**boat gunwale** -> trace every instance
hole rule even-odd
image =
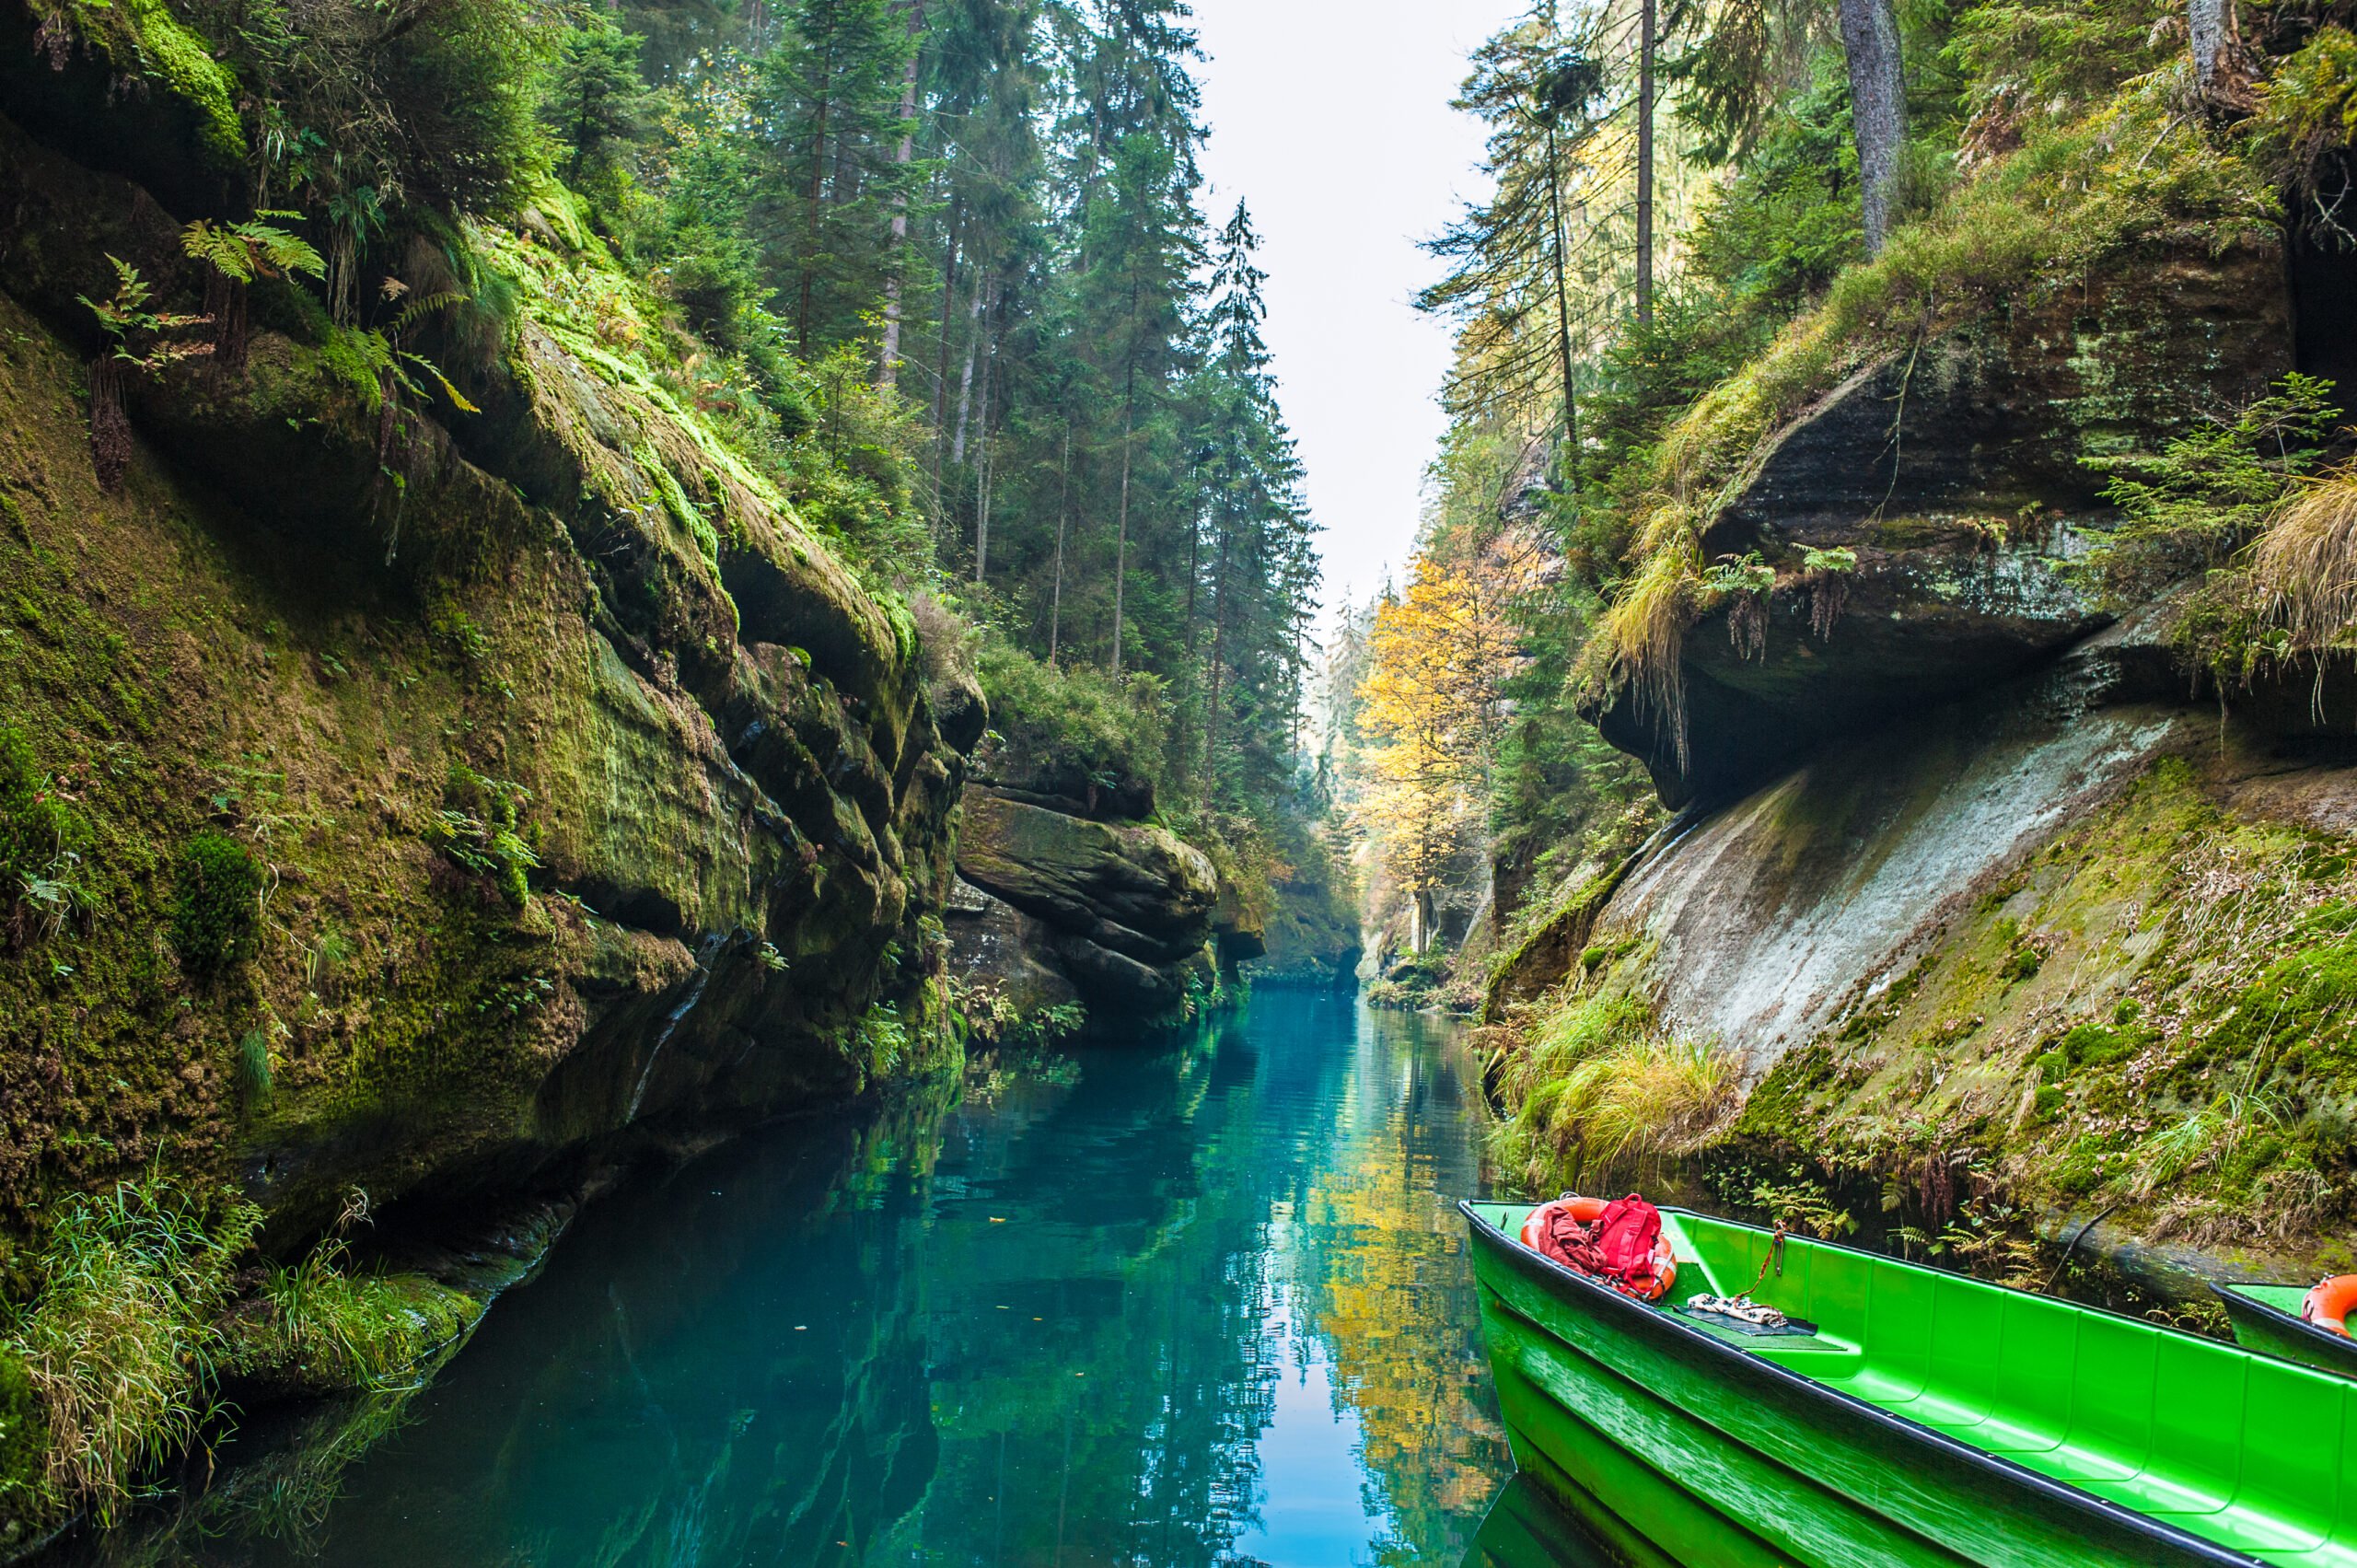
[[[1457,1207],[1469,1221],[1505,1245],[1517,1264],[1574,1286],[1588,1299],[1603,1304],[1628,1322],[1670,1331],[1670,1338],[1698,1348],[1744,1373],[1866,1420],[1873,1425],[2063,1507],[2223,1568],[2264,1568],[2263,1561],[2038,1471],[1768,1358],[1752,1349],[1726,1342],[1652,1304],[1638,1301],[1546,1257],[1481,1216],[1472,1200],[1459,1200]],[[1948,1273],[1836,1241],[1804,1238],[1810,1244],[1933,1274]],[[2122,1319],[2159,1332],[2181,1332],[2096,1307],[2063,1300],[2073,1309]],[[1764,1233],[1763,1228],[1674,1206],[1662,1211]],[[1860,1509],[1879,1515],[1880,1511],[1820,1479],[1817,1482]],[[1560,1343],[1563,1337],[1501,1301],[1500,1305]],[[1785,1460],[1754,1448],[1771,1460],[1806,1475]],[[1735,1442],[1753,1446],[1736,1433],[1723,1434]],[[1917,1527],[1895,1517],[1890,1522],[1910,1531]],[[2221,1347],[2258,1355],[2237,1344]],[[1689,1419],[1703,1419],[1689,1410]]]
[[[2267,1314],[2270,1326],[2297,1330],[2298,1342],[2315,1342],[2344,1359],[2357,1363],[2357,1338],[2331,1332],[2296,1314],[2286,1311],[2255,1296],[2239,1294],[2235,1286],[2260,1285],[2282,1288],[2277,1281],[2204,1281],[2212,1292],[2223,1301],[2230,1300]],[[2237,1338],[2237,1346],[2250,1353],[2269,1355],[2278,1360],[2289,1359],[2264,1348],[2242,1344]],[[2319,1367],[2310,1363],[2293,1363],[2337,1376],[2349,1376],[2330,1367]]]

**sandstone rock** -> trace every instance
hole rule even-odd
[[[2107,618],[2057,569],[2078,547],[2073,529],[2109,520],[2091,458],[2155,445],[2207,410],[2254,398],[2292,367],[2292,333],[2278,248],[2247,241],[2219,257],[2192,251],[2121,257],[2083,286],[2003,309],[1862,369],[1770,441],[1747,480],[1706,526],[1702,550],[1713,560],[1757,552],[1780,573],[1756,648],[1741,645],[1723,605],[1685,636],[1686,756],[1679,757],[1671,727],[1626,694],[1596,717],[1608,740],[1648,762],[1666,803],[1726,799],[1778,772],[1827,738],[2005,681],[2098,629]],[[1806,550],[1852,550],[1855,573],[1804,575]]]
[[[1039,924],[1028,934],[1035,954],[1050,955],[1075,987],[1092,999],[1157,1014],[1174,1007],[1184,995],[1178,970],[1199,957],[1213,935],[1220,886],[1213,867],[1202,854],[1160,827],[1093,820],[979,786],[968,788],[957,855],[958,875]]]
[[[959,878],[944,910],[944,923],[951,942],[951,968],[970,984],[988,984],[1024,1016],[1077,999],[1078,993],[1070,977],[1051,961],[1058,935],[1052,927]]]

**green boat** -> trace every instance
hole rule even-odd
[[[1465,1203],[1489,1354],[1517,1468],[1600,1538],[1689,1568],[1893,1568],[1897,1565],[2272,1564],[2280,1568],[2357,1568],[2357,1383],[2220,1342],[1824,1242],[1788,1237],[1777,1260],[1770,1231],[1681,1210],[1663,1211],[1679,1273],[1665,1303],[1645,1305],[1550,1261],[1515,1239],[1531,1206]],[[1758,1338],[1683,1308],[1696,1294],[1741,1295],[1766,1266],[1753,1298],[1814,1325],[1807,1333]]]
[[[2308,1287],[2257,1283],[2212,1283],[2211,1288],[2229,1316],[2237,1342],[2247,1348],[2348,1376],[2357,1376],[2357,1342],[2305,1320],[2299,1313]]]

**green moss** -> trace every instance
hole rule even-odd
[[[225,173],[241,169],[247,154],[246,135],[236,107],[240,89],[234,74],[216,60],[204,39],[179,19],[162,0],[65,0],[64,11],[81,35],[99,48],[117,69],[159,85],[187,104],[198,118],[197,137],[207,161]]]
[[[2268,966],[2252,984],[2235,998],[2210,1039],[2214,1049],[2234,1055],[2270,1050],[2281,1051],[2309,1041],[2337,1048],[2349,1046],[2357,1031],[2357,1017],[2351,1017],[2351,1003],[2357,1003],[2357,937],[2346,937],[2283,956]]]
[[[0,1520],[17,1521],[39,1516],[41,1510],[41,1483],[48,1444],[47,1432],[22,1353],[12,1346],[0,1345]]]
[[[216,830],[206,830],[192,837],[180,857],[171,939],[184,969],[201,980],[214,980],[253,955],[259,927],[263,873],[244,845]]]
[[[2144,1037],[2131,1031],[2113,1029],[2091,1022],[2080,1024],[2067,1032],[2056,1045],[2035,1059],[2041,1079],[2046,1084],[2055,1084],[2081,1069],[2107,1064],[2131,1056],[2144,1042]]]
[[[0,726],[0,910],[26,896],[31,878],[72,875],[72,866],[89,848],[93,831],[85,814],[63,798],[52,778],[39,767],[27,736],[15,726]]]
[[[1817,1102],[1824,1091],[1839,1082],[1839,1065],[1832,1051],[1820,1043],[1786,1052],[1752,1091],[1731,1131],[1731,1136],[1793,1140],[1797,1131],[1821,1119],[1823,1111]]]

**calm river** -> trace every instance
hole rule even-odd
[[[1457,1199],[1482,1187],[1478,1067],[1453,1025],[1362,1008],[1347,995],[1265,989],[1246,1011],[1174,1049],[1086,1048],[853,1126],[787,1125],[592,1204],[536,1280],[502,1299],[468,1349],[343,1478],[340,1496],[320,1512],[316,1495],[226,1520],[227,1534],[169,1550],[181,1562],[459,1568],[685,1568],[691,1564],[1315,1565],[1458,1562],[1511,1469],[1480,1352]]]

